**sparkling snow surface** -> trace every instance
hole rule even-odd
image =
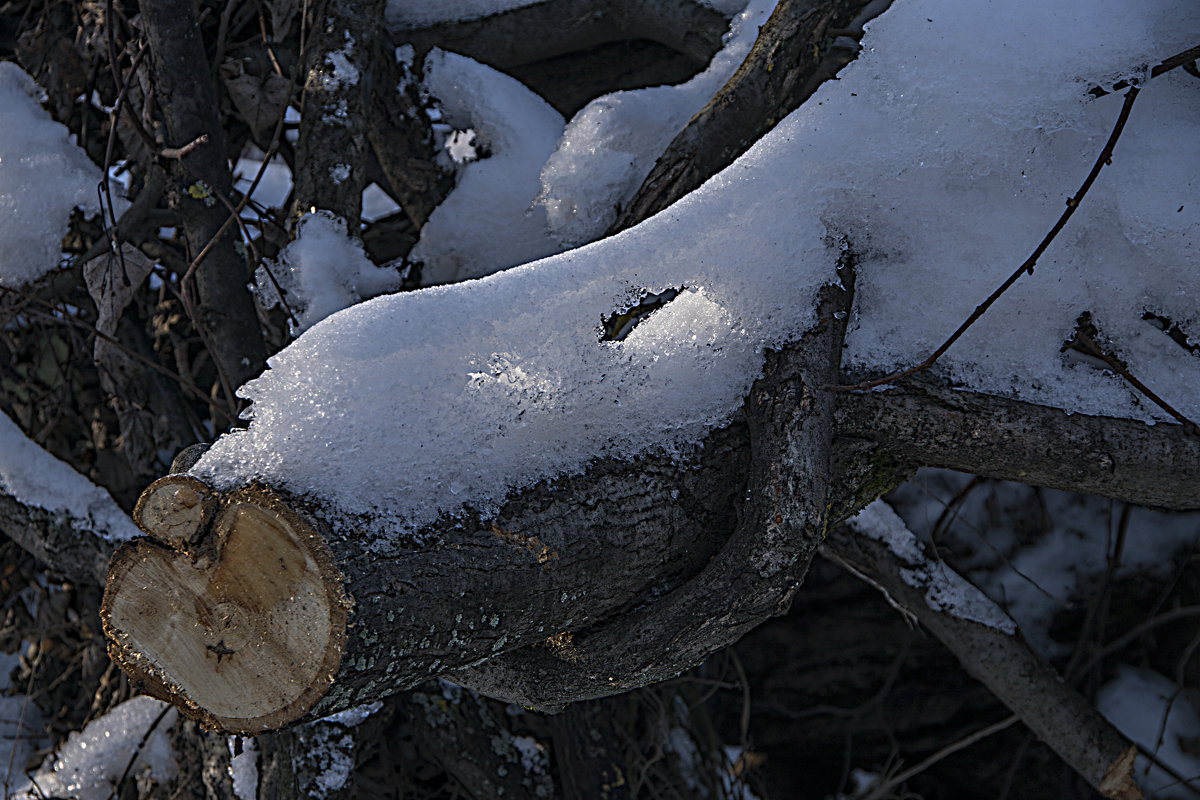
[[[810,326],[816,291],[837,278],[834,266],[842,237],[862,256],[847,359],[851,365],[887,368],[920,360],[1023,260],[1049,229],[1101,150],[1121,103],[1120,94],[1094,100],[1087,89],[1139,74],[1147,67],[1194,44],[1200,5],[1184,0],[1094,0],[1059,6],[1015,0],[993,4],[988,13],[950,0],[901,0],[869,26],[862,56],[738,161],[682,202],[621,236],[472,282],[372,300],[326,319],[273,359],[268,373],[242,390],[254,402],[250,429],[221,438],[195,469],[223,486],[259,478],[308,494],[351,514],[375,512],[380,532],[425,523],[466,503],[490,510],[511,490],[585,467],[594,457],[659,451],[680,454],[734,414],[761,367],[762,348],[794,339]],[[1188,146],[1200,124],[1200,94],[1196,79],[1178,70],[1146,85],[1114,160],[1033,275],[1025,277],[941,362],[940,371],[962,385],[1080,412],[1163,419],[1112,373],[1065,360],[1059,349],[1082,312],[1090,310],[1106,341],[1146,383],[1191,416],[1200,416],[1200,362],[1141,316],[1160,313],[1200,337],[1200,277],[1196,265],[1200,156]],[[598,342],[600,318],[624,307],[636,292],[688,288],[620,342]]]
[[[108,800],[134,752],[138,755],[129,772],[130,781],[146,775],[163,786],[175,773],[175,757],[169,742],[168,734],[178,712],[171,708],[161,720],[140,751],[135,750],[167,704],[146,696],[137,696],[121,704],[104,716],[92,721],[80,732],[72,733],[56,754],[51,755],[35,776],[36,788],[29,782],[12,797],[22,800],[47,797],[70,797],[76,800]]]
[[[95,485],[64,462],[60,461],[27,437],[7,415],[0,413],[0,492],[11,496],[26,505],[68,514],[74,527],[86,528],[111,541],[122,541],[141,534],[130,518],[107,492]]]
[[[12,62],[0,62],[0,221],[0,286],[16,288],[60,266],[60,242],[66,233],[72,209],[78,206],[92,214],[99,210],[97,189],[102,173],[72,141],[65,126],[53,121],[40,104],[44,94],[29,75]]]

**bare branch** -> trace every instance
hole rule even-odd
[[[984,594],[940,563],[928,559],[916,538],[889,507],[879,503],[870,522],[860,519],[830,533],[822,548],[838,562],[852,565],[855,572],[867,575],[906,608],[956,656],[971,675],[982,682],[1040,738],[1105,797],[1134,800],[1143,796],[1132,779],[1136,748],[1099,715],[1084,698],[1062,681],[1053,669],[1029,650],[1017,634],[1015,625]]]

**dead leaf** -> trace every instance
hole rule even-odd
[[[261,77],[245,73],[240,62],[230,61],[222,65],[220,72],[235,107],[250,127],[256,142],[262,146],[267,145],[279,118],[283,113],[288,100],[290,82],[272,71]]]

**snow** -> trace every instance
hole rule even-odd
[[[620,208],[632,198],[661,155],[694,114],[700,111],[733,74],[752,48],[760,26],[768,20],[777,0],[754,0],[735,18],[719,52],[714,57],[707,69],[684,84],[610,93],[591,101],[572,118],[552,156],[543,164],[540,178],[542,187],[537,201],[546,211],[550,229],[563,248],[579,246],[600,237],[616,219]]]
[[[0,794],[7,798],[25,783],[24,771],[26,764],[37,749],[47,744],[40,734],[43,729],[41,712],[29,696],[22,694],[7,695],[3,693],[9,684],[9,674],[15,666],[16,656],[10,656],[0,653]]]
[[[106,491],[92,483],[67,464],[54,457],[27,437],[7,415],[0,413],[0,491],[27,505],[67,515],[73,528],[91,531],[113,543],[141,535],[133,522]]]
[[[12,62],[0,62],[0,217],[5,221],[0,227],[0,287],[17,288],[60,266],[61,241],[66,233],[72,209],[79,207],[91,214],[99,212],[97,188],[103,173],[70,138],[66,127],[52,120],[40,104],[45,95],[29,75]]]
[[[1200,785],[1200,757],[1196,756],[1195,743],[1200,736],[1200,717],[1187,692],[1183,692],[1166,677],[1149,669],[1121,666],[1114,680],[1102,687],[1097,698],[1097,709],[1144,753],[1149,753],[1188,782],[1182,786],[1176,778],[1152,764],[1144,755],[1139,756],[1135,765],[1135,775],[1139,785],[1152,798],[1194,798]]]
[[[284,159],[277,155],[267,165],[262,177],[251,196],[253,200],[269,208],[283,208],[292,187],[292,175]],[[242,193],[246,192],[257,174],[265,154],[252,144],[248,144],[243,155],[234,166],[235,188]]]
[[[240,753],[236,753],[234,737],[230,737],[228,743],[231,757],[229,769],[235,795],[240,800],[255,800],[258,794],[259,776],[257,763],[258,755],[257,741],[252,737],[241,738],[242,748]]]
[[[295,239],[285,247],[277,261],[258,268],[256,275],[256,296],[266,309],[279,303],[279,296],[268,274],[268,268],[283,291],[289,307],[297,319],[292,325],[293,333],[304,331],[331,314],[375,295],[398,288],[401,276],[396,271],[375,266],[366,256],[361,241],[347,236],[345,222],[324,210],[306,215],[298,222]]]
[[[985,626],[1011,635],[1016,633],[1017,627],[1013,620],[991,600],[978,589],[940,561],[933,561],[925,555],[923,546],[893,509],[882,500],[876,500],[847,523],[856,533],[886,544],[899,561],[910,567],[901,571],[902,578],[908,585],[925,591],[926,604],[935,611]]]
[[[163,786],[175,773],[174,754],[169,742],[168,733],[177,716],[176,709],[170,709],[150,734],[151,728],[168,703],[139,695],[121,704],[105,715],[91,722],[80,732],[72,733],[57,754],[50,755],[31,781],[27,782],[12,796],[20,800],[42,797],[70,797],[76,800],[108,800],[131,759],[137,754],[128,775],[129,781],[145,775]],[[139,751],[139,743],[148,732],[150,736]]]
[[[849,364],[879,370],[918,362],[1019,264],[1048,230],[1102,148],[1122,100],[1118,94],[1094,100],[1088,88],[1129,76],[1187,47],[1200,24],[1200,6],[1181,0],[1092,0],[1052,8],[1027,0],[1000,1],[986,14],[950,0],[901,0],[868,26],[863,55],[730,167],[676,205],[623,235],[470,282],[374,299],[327,318],[274,358],[267,373],[241,390],[253,402],[250,428],[225,436],[198,462],[197,474],[225,487],[258,478],[310,496],[344,514],[369,516],[385,539],[468,505],[488,514],[513,490],[584,469],[593,458],[655,452],[686,458],[706,432],[731,420],[761,367],[763,349],[793,340],[810,327],[818,288],[837,279],[835,262],[843,244],[859,253],[857,300],[845,355]],[[1113,161],[1033,275],[1024,277],[944,358],[935,372],[968,388],[1082,412],[1164,420],[1110,372],[1066,361],[1059,350],[1081,312],[1091,311],[1114,350],[1130,360],[1139,377],[1192,417],[1200,416],[1200,371],[1195,358],[1141,318],[1146,309],[1171,318],[1195,336],[1200,327],[1200,274],[1196,274],[1197,156],[1180,146],[1200,124],[1200,98],[1192,77],[1179,70],[1148,83]],[[515,125],[517,93],[461,58],[435,57],[465,103],[494,105],[454,124],[489,136],[487,113]],[[505,224],[524,235],[529,218],[510,190],[518,176],[506,172],[452,214],[465,236],[477,227],[498,250],[509,246],[491,212],[502,202],[522,210]],[[619,342],[599,342],[599,322],[641,293],[681,287],[686,289]],[[506,150],[494,139],[495,156],[465,165],[464,181]]]
[[[560,248],[546,230],[545,210],[532,206],[539,189],[537,172],[552,152],[565,124],[560,114],[518,81],[469,58],[435,49],[426,57],[423,89],[439,101],[444,123],[460,131],[472,130],[474,147],[486,146],[491,156],[464,164],[453,191],[428,219],[408,259],[423,264],[422,281],[428,285],[468,279],[557,252]],[[461,153],[461,145],[455,137],[450,145]]]
[[[1067,655],[1075,642],[1059,642],[1050,635],[1051,624],[1058,611],[1087,597],[1106,571],[1115,543],[1121,510],[1118,504],[1106,499],[997,481],[971,492],[961,500],[951,521],[939,532],[938,548],[953,553],[954,565],[1016,620],[1031,649],[1047,659]],[[1130,509],[1115,579],[1138,575],[1145,579],[1168,578],[1176,569],[1176,555],[1200,547],[1200,513],[1164,513],[1136,507]],[[947,503],[971,480],[971,476],[940,470],[923,470],[889,499],[910,528],[927,540]]]

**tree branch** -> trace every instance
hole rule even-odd
[[[154,67],[155,90],[161,104],[169,146],[182,147],[206,135],[209,139],[184,158],[171,161],[169,197],[182,222],[190,248],[195,254],[216,237],[217,242],[195,277],[198,300],[196,323],[223,376],[233,389],[260,373],[265,366],[266,349],[251,296],[246,286],[251,277],[244,257],[236,250],[236,231],[228,230],[218,238],[228,213],[212,201],[212,194],[230,195],[231,177],[225,150],[225,137],[217,108],[216,95],[193,4],[188,0],[138,0]],[[190,169],[203,178],[203,187],[182,164],[185,158]]]
[[[913,376],[883,392],[849,393],[838,395],[836,416],[838,436],[870,441],[880,446],[874,457],[889,458],[902,465],[940,467],[1052,488],[1109,497],[1146,506],[1177,510],[1200,510],[1200,438],[1189,435],[1183,426],[1163,423],[1150,425],[1133,420],[1075,414],[1029,403],[946,387],[935,379]]]
[[[822,550],[857,575],[865,576],[903,606],[957,656],[967,670],[1019,716],[1025,724],[1105,797],[1132,800],[1143,797],[1132,777],[1137,750],[1104,719],[1048,665],[1030,651],[1016,633],[1016,626],[988,597],[941,563],[928,559],[918,541],[889,507],[880,503],[846,526],[831,532]]]
[[[737,158],[854,57],[856,51],[830,48],[836,33],[841,33],[869,4],[869,0],[825,0],[815,5],[809,0],[782,0],[760,33],[744,63],[703,110],[696,114],[668,147],[633,198],[610,228],[608,236],[641,222],[688,194]]]

